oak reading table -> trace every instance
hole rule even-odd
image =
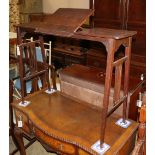
[[[48,95],[43,92],[35,95],[28,99],[32,102],[28,107],[24,108],[19,107],[16,103],[13,104],[15,111],[19,110],[22,114],[15,114],[18,116],[22,115],[22,119],[25,119],[25,127],[17,128],[15,129],[27,129],[31,133],[32,133],[41,141],[45,142],[48,146],[52,147],[59,152],[69,154],[85,154],[78,151],[85,151],[91,154],[97,154],[90,148],[98,139],[100,148],[104,146],[105,142],[111,146],[114,141],[119,141],[119,139],[116,135],[120,136],[125,132],[136,130],[136,123],[131,123],[127,130],[122,129],[119,127],[112,127],[115,123],[116,117],[111,116],[114,111],[123,103],[123,114],[122,119],[123,124],[126,124],[127,115],[128,89],[130,62],[131,52],[132,36],[137,33],[134,31],[119,30],[100,28],[88,28],[90,29],[81,28],[82,24],[93,14],[93,10],[81,9],[62,9],[62,8],[57,11],[46,21],[35,22],[19,25],[17,27],[17,34],[18,44],[21,43],[22,37],[28,32],[33,32],[42,35],[46,34],[56,36],[87,40],[100,42],[105,46],[107,53],[106,75],[105,76],[103,107],[99,112],[87,104],[83,104],[82,100],[79,104],[68,97],[63,96],[61,93],[55,93],[51,95]],[[114,98],[113,96],[114,107],[109,113],[108,111],[109,99],[113,70],[115,73]],[[122,44],[125,48],[124,56],[119,59],[115,59],[115,53]],[[121,82],[123,76],[124,80],[123,90],[121,88]],[[109,135],[114,137],[108,140]],[[66,142],[62,146],[60,142]],[[123,96],[119,94],[123,91]],[[126,135],[132,135],[130,132]],[[22,155],[26,154],[24,151]],[[110,131],[106,129],[112,129]]]

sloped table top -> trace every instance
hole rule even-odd
[[[85,23],[88,18],[92,15],[94,11],[90,9],[78,9],[64,8],[60,8],[54,13],[49,16],[48,16],[41,21],[37,21],[28,23],[21,24],[16,26],[18,26],[23,28],[27,28],[34,29],[36,33],[37,32],[44,33],[52,35],[66,36],[70,36],[81,26]]]

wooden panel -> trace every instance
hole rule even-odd
[[[146,0],[139,0],[133,1],[135,0],[130,0],[128,6],[127,28],[127,29],[132,30],[137,30],[138,32],[135,39],[136,39],[133,45],[134,53],[137,53],[141,55],[145,56],[146,46]]]
[[[128,4],[129,6],[128,11],[129,9],[128,20],[128,21],[132,21],[139,22],[137,21],[145,22],[146,18],[146,0],[135,0],[137,1],[133,0],[129,0],[129,4]]]
[[[144,73],[146,70],[146,0],[130,0],[128,6],[127,29],[130,30],[135,30],[137,31],[137,35],[134,37],[132,46],[132,50],[131,65],[137,67],[139,67],[139,72]]]
[[[102,51],[104,50],[98,49],[90,49],[87,54],[87,66],[93,66],[99,68],[101,68],[105,70],[106,66],[106,52]]]
[[[122,26],[122,22],[123,18],[122,13],[122,1],[118,0],[105,0],[103,1],[99,0],[95,0],[95,15],[94,19],[95,23],[95,28],[96,26],[99,27],[116,28],[120,29]]]
[[[134,75],[137,71],[138,75],[138,76],[143,73],[145,73],[146,67],[146,16],[146,0],[106,0],[102,1],[98,0],[95,0],[95,15],[94,17],[95,27],[101,27],[114,28],[121,29],[121,28],[129,30],[133,30],[137,31],[137,35],[134,36],[132,45],[131,56],[131,62],[132,74],[134,71]],[[92,7],[92,0],[90,0],[90,7]]]

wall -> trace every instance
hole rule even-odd
[[[19,10],[18,0],[10,0],[9,3],[9,31],[11,32],[15,32],[16,30],[14,26],[15,25],[20,23]]]
[[[43,0],[43,12],[46,13],[51,13],[55,12],[58,8],[89,8],[89,0]]]

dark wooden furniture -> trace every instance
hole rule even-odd
[[[140,76],[140,74],[144,74],[146,70],[146,0],[106,0],[102,1],[100,0],[95,0],[94,3],[94,7],[95,11],[93,19],[95,28],[96,27],[112,28],[119,29],[132,30],[136,30],[138,34],[134,37],[133,42],[131,58],[131,73],[135,76]],[[90,0],[90,8],[92,8],[93,2],[93,0]],[[101,61],[97,62],[100,63],[104,63]]]
[[[53,49],[52,50],[52,57],[51,59],[55,62],[57,62],[61,64],[61,68],[62,67],[74,64],[81,64],[86,65],[86,54],[87,54],[84,48],[81,48],[83,47],[73,45],[60,43],[56,43]],[[57,67],[56,63],[55,66]]]
[[[79,15],[75,9],[66,9],[65,12],[62,13],[62,9],[59,9],[56,13],[52,14],[42,14],[44,13],[38,14],[31,14],[30,17],[30,23],[33,23],[34,27],[38,26],[38,22],[43,22],[43,23],[47,22],[48,24],[57,21],[54,25],[52,24],[49,26],[52,28],[58,33],[60,31],[61,31],[61,35],[57,34],[54,36],[53,37],[51,33],[44,33],[44,38],[47,40],[52,40],[53,46],[54,47],[52,50],[52,61],[54,62],[56,69],[70,65],[73,63],[84,64],[85,66],[86,62],[86,54],[87,49],[82,46],[80,48],[80,44],[78,40],[78,45],[72,44],[72,46],[69,38],[69,42],[65,40],[68,40],[68,38],[62,39],[62,40],[56,37],[57,35],[62,37],[64,32],[68,32],[68,36],[69,34],[69,32],[73,32],[77,30],[86,20],[93,12],[93,10],[89,10],[79,9],[77,10],[81,13]],[[26,35],[30,35],[30,36],[34,35],[34,39],[36,36],[36,32],[35,34],[30,31],[29,30],[30,33]],[[57,15],[55,18],[55,14],[57,14],[59,16],[60,20],[58,22],[57,18],[58,20]],[[60,23],[65,23],[62,28],[62,24]],[[57,41],[57,39],[62,41]],[[66,22],[67,19],[67,24],[64,22]],[[74,21],[72,20],[74,17]],[[65,18],[63,16],[64,14]],[[47,30],[45,27],[44,30],[46,29]],[[66,33],[65,36],[67,35]],[[67,44],[65,43],[68,42]]]
[[[132,49],[131,60],[131,73],[135,76],[140,77],[140,75],[145,73],[146,69],[146,0],[135,0],[137,1],[131,0],[106,0],[102,1],[98,0],[94,0],[94,8],[95,10],[93,19],[95,28],[96,27],[111,28],[117,29],[132,30],[136,30],[138,35],[134,36]],[[87,58],[88,65],[99,67],[101,67],[104,65],[104,61],[102,61],[102,54],[98,54],[97,49],[96,53],[91,53]],[[37,21],[47,19],[46,15],[47,16],[52,16],[50,15],[45,14],[41,14],[39,15],[34,15],[30,16],[31,21]],[[90,8],[93,8],[93,0],[90,0]],[[98,62],[96,64],[96,58]]]
[[[36,136],[39,141],[45,145],[48,151],[55,150],[58,154],[81,155],[86,155],[90,154],[97,155],[97,153],[92,150],[91,147],[95,142],[99,140],[100,136],[100,128],[102,111],[96,109],[92,109],[89,105],[83,102],[79,101],[72,100],[72,99],[59,92],[55,92],[53,95],[45,93],[45,89],[41,91],[24,98],[32,103],[26,107],[22,107],[17,104],[20,102],[14,102],[13,106],[15,110],[16,118],[17,123],[22,117],[23,127],[19,128],[16,127],[16,135],[20,144],[21,150],[21,154],[24,155],[26,154],[23,147],[22,143],[22,133],[25,132],[30,134]],[[115,124],[116,120],[121,116],[113,115],[108,118],[106,131],[105,137],[105,141],[112,147],[105,153],[108,155],[115,153],[118,154],[129,154],[132,150],[134,146],[135,136],[138,125],[135,121],[131,121],[132,123],[128,129],[124,129],[120,127]]]
[[[137,35],[133,37],[133,42],[131,58],[131,74],[139,78],[141,74],[145,74],[146,68],[146,0],[135,0],[137,1],[131,0],[106,0],[102,1],[98,0],[94,0],[94,8],[95,10],[93,19],[95,28],[96,27],[111,28],[118,29],[131,30],[135,30],[137,31]],[[89,53],[89,51],[88,50],[87,61],[89,66],[101,67],[105,65],[104,61],[107,61],[105,57],[103,62],[103,60],[104,54],[102,54],[104,50],[102,48],[101,52],[98,52],[100,49],[97,50]],[[50,15],[42,14],[44,15],[34,15],[30,16],[31,21],[45,20],[48,19],[46,16],[52,16]],[[93,0],[90,0],[90,8],[92,8]],[[97,48],[95,44],[94,47],[91,42],[91,47],[93,48]],[[122,49],[119,50],[122,51]]]
[[[75,39],[80,39],[84,40],[100,42],[105,47],[107,54],[105,77],[104,91],[103,108],[100,113],[101,121],[99,126],[100,130],[99,138],[100,140],[100,147],[102,148],[105,141],[105,132],[107,119],[119,106],[123,104],[123,109],[122,113],[123,117],[123,123],[126,123],[127,115],[128,88],[130,65],[131,50],[132,36],[137,33],[134,31],[130,31],[110,29],[96,28],[85,29],[80,27],[88,17],[93,14],[93,10],[77,9],[60,9],[54,13],[50,18],[50,22],[48,23],[45,21],[38,22],[34,22],[17,26],[18,43],[21,42],[21,37],[27,32],[32,32],[38,33],[43,35],[46,34],[56,36],[62,36],[67,38],[69,37]],[[115,73],[114,92],[113,101],[114,107],[108,112],[109,99],[110,91],[112,80],[112,74]],[[58,97],[56,94],[56,101],[55,99],[55,95],[52,95],[50,100],[55,100],[55,110],[57,109],[57,105],[61,104],[61,101],[69,103],[70,98],[62,99],[58,92]],[[118,59],[115,58],[115,54],[121,45],[124,46],[124,53],[122,57]],[[123,96],[120,95],[121,91],[121,85],[123,76]],[[20,137],[20,133],[16,132],[17,138],[18,136],[22,149],[22,143]],[[66,120],[62,121],[62,122],[66,123],[70,121],[67,120],[68,117],[66,113],[63,117],[66,117]],[[73,127],[71,125],[67,132],[69,132],[73,131]],[[87,122],[93,122],[86,118],[82,118]],[[74,106],[73,110],[69,109],[68,113],[73,112],[74,114]],[[74,139],[74,144],[79,143],[79,141],[76,142],[76,139]],[[59,138],[55,137],[59,140],[64,138],[60,136]],[[43,126],[45,120],[40,122]],[[63,114],[58,109],[59,115]],[[30,118],[30,113],[25,114]],[[80,125],[78,124],[74,123],[75,127]],[[34,124],[39,121],[35,122],[35,117],[33,121]],[[16,110],[18,107],[13,104]],[[76,117],[82,117],[81,113],[80,115]],[[83,133],[82,129],[78,130]],[[70,21],[66,24],[66,20]],[[56,116],[55,120],[59,120]],[[35,134],[36,137],[40,136]],[[42,118],[43,116],[37,116]],[[24,150],[22,150],[22,151],[24,155]],[[55,124],[60,123],[59,121]],[[35,104],[37,102],[32,102]],[[43,128],[45,129],[45,125]],[[38,95],[42,96],[41,94]],[[53,133],[48,133],[51,134]],[[50,143],[50,138],[49,141]]]
[[[132,46],[131,60],[130,69],[130,76],[137,81],[140,78],[141,74],[145,74],[146,70],[146,0],[135,0],[137,1],[131,0],[105,0],[103,1],[99,0],[95,0],[94,3],[94,7],[95,11],[93,19],[95,28],[96,27],[113,28],[118,29],[131,30],[135,30],[137,31],[137,35],[133,37]],[[96,49],[92,52],[88,52],[87,59],[87,64],[88,66],[103,67],[105,63],[106,58],[104,56],[105,50],[101,49],[100,49],[98,45],[94,45]],[[139,92],[143,92],[142,88],[138,88],[134,87],[137,89],[136,93],[132,93],[132,98],[130,103],[131,105],[129,109],[129,118],[136,120],[137,120],[137,113],[138,109],[136,106],[136,101],[138,97]],[[90,0],[90,8],[93,8],[93,0]],[[122,47],[120,47],[118,56],[119,58],[119,53],[121,56]],[[130,85],[136,86],[133,84],[136,82],[130,82]],[[93,46],[92,44],[92,48],[94,48]]]
[[[45,52],[44,44],[42,38],[40,38],[40,40],[33,41],[31,42],[23,43],[19,45],[18,44],[19,50],[19,55],[18,53],[19,59],[19,72],[21,84],[21,90],[22,102],[24,102],[24,98],[23,97],[27,95],[26,92],[26,83],[27,81],[31,81],[32,83],[32,88],[31,93],[32,93],[42,88],[44,88],[48,86],[49,92],[51,89],[50,83],[49,81],[49,77],[48,73],[49,67],[52,68],[52,73],[54,73],[54,69],[52,65],[50,66],[46,63]],[[52,75],[53,88],[56,89],[56,80],[54,75]],[[42,63],[37,60],[37,53],[39,53],[39,51],[42,59]],[[40,79],[42,87],[40,88],[38,84]],[[40,50],[36,50],[39,49],[40,47]]]
[[[134,149],[132,153],[132,155],[140,155],[138,154],[142,155],[146,155],[146,94],[144,94],[142,102],[142,107],[139,108],[139,124],[140,122],[138,130],[138,136],[136,144]]]
[[[32,88],[31,93],[32,93],[40,89],[42,89],[38,87],[38,80],[41,80],[42,86],[42,88],[48,86],[48,89],[50,89],[50,85],[49,81],[48,72],[49,67],[51,68],[53,67],[46,64],[45,56],[45,52],[44,45],[42,39],[39,40],[31,42],[23,43],[19,45],[18,46],[19,67],[19,71],[21,87],[22,104],[24,105],[25,102],[24,97],[24,96],[28,95],[26,89],[26,82],[31,81],[31,86]],[[13,122],[13,112],[11,104],[10,105],[10,127],[13,139],[15,144],[16,144],[17,148],[16,150],[14,150],[12,154],[16,153],[18,150],[18,146],[19,147],[14,136],[14,128],[15,124]],[[23,147],[27,148],[36,141],[36,138],[33,136],[28,135],[24,133],[23,132],[23,137],[24,137],[28,140],[30,142]],[[42,52],[39,54],[41,54],[43,61],[44,62],[38,62],[37,59],[37,52]],[[56,89],[56,83],[54,78],[56,77],[52,76],[53,87]],[[10,87],[10,94],[12,98],[10,101],[13,102],[13,99],[12,101],[13,96],[12,87]],[[42,49],[39,51],[36,49],[40,47]]]
[[[126,31],[107,29],[98,28],[94,28],[92,29],[87,29],[79,32],[74,36],[77,38],[92,40],[94,40],[100,42],[105,45],[107,53],[107,59],[106,70],[104,95],[103,104],[103,125],[101,129],[104,129],[106,124],[106,116],[110,115],[112,113],[123,103],[123,120],[125,123],[126,115],[127,102],[128,94],[128,86],[129,78],[130,62],[131,50],[132,36],[137,33],[133,31]],[[113,100],[114,104],[114,108],[111,111],[107,113],[109,101],[110,90],[113,70],[115,70],[115,78],[114,93]],[[122,44],[125,48],[125,53],[123,57],[117,60],[115,59],[114,55],[117,50]],[[123,98],[120,97],[122,75],[124,75],[124,84],[123,88],[124,94]],[[101,141],[103,140],[104,142],[104,130],[102,130],[101,133]],[[124,70],[124,72],[122,72],[123,65],[125,65]]]

